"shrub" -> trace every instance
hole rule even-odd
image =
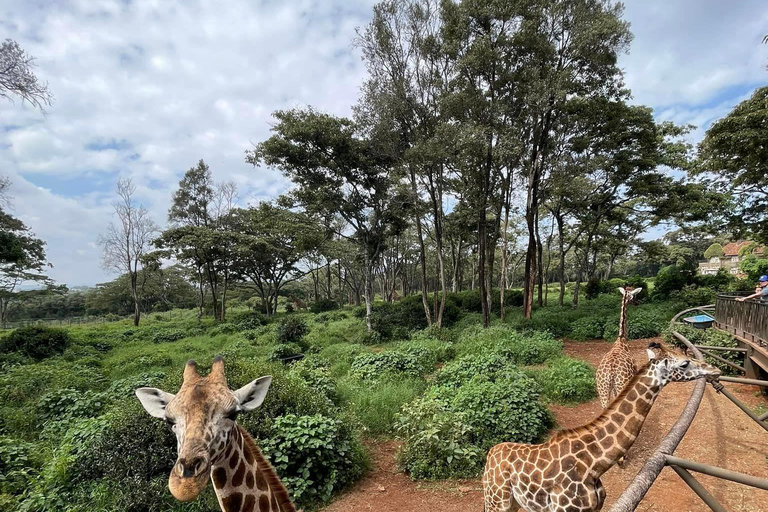
[[[329,311],[320,313],[314,316],[314,321],[317,323],[323,323],[334,322],[342,320],[348,318],[346,311],[335,310],[337,311]]]
[[[535,381],[511,367],[495,368],[500,364],[489,360],[479,366],[494,369],[491,374],[481,373],[458,386],[444,381],[433,387],[422,397],[403,407],[403,412],[398,419],[397,430],[404,443],[398,458],[402,467],[411,473],[412,478],[470,477],[478,472],[482,464],[482,457],[491,446],[504,441],[531,443],[540,439],[551,424],[551,416],[539,399],[539,388]]]
[[[301,348],[299,345],[291,343],[282,343],[274,346],[270,353],[269,358],[270,360],[275,361],[281,360],[281,359],[297,355],[301,353]]]
[[[701,306],[715,303],[717,292],[711,288],[693,285],[688,285],[678,292],[671,292],[670,297],[681,302],[687,306]]]
[[[153,333],[151,337],[151,341],[156,344],[161,343],[165,343],[177,341],[186,337],[187,336],[186,332],[180,329],[165,329],[161,328],[161,329]]]
[[[585,340],[598,339],[603,337],[604,329],[604,319],[593,317],[583,317],[575,320],[572,324],[571,338],[575,340]]]
[[[695,278],[695,283],[700,287],[710,288],[716,291],[726,291],[731,283],[734,281],[734,278],[728,274],[725,269],[721,268],[715,275],[705,275],[697,274]]]
[[[326,503],[330,500],[332,493],[339,490],[358,479],[365,472],[366,460],[362,446],[350,425],[339,420],[326,417],[321,415],[301,416],[290,414],[276,419],[274,431],[270,437],[261,441],[262,447],[291,493],[298,507],[311,508]]]
[[[294,304],[288,303],[285,306],[285,312],[288,314],[294,313],[295,309],[293,305]]]
[[[674,265],[670,265],[659,270],[654,283],[654,289],[651,297],[655,300],[668,298],[673,291],[681,291],[685,285],[691,283],[693,279],[693,273],[688,269],[681,269]]]
[[[597,277],[592,277],[587,281],[585,288],[585,295],[586,299],[590,300],[596,298],[603,290],[602,281]]]
[[[332,379],[328,369],[322,366],[313,363],[313,360],[307,359],[294,363],[290,370],[290,374],[298,377],[312,389],[326,397],[329,401],[338,402],[338,397],[336,381]]]
[[[61,354],[70,342],[71,338],[67,331],[60,329],[36,326],[29,326],[16,329],[9,335],[0,340],[0,353],[18,352],[28,357],[38,360],[55,355]]]
[[[560,354],[562,350],[562,344],[553,337],[549,332],[541,331],[518,331],[507,325],[499,325],[484,329],[477,326],[466,329],[461,336],[465,341],[457,346],[457,354],[476,354],[497,351],[511,362],[523,365],[540,364],[547,360]]]
[[[594,375],[594,370],[585,362],[567,357],[562,357],[549,362],[546,368],[530,372],[531,376],[538,382],[544,395],[554,402],[567,404],[584,402],[593,398],[596,393]]]
[[[470,478],[476,476],[482,468],[485,454],[480,448],[472,444],[470,437],[471,429],[465,420],[465,413],[461,411],[455,412],[451,410],[447,402],[424,397],[416,400],[404,406],[402,414],[398,417],[396,429],[399,437],[403,442],[397,456],[399,466],[414,479]]]
[[[13,495],[22,494],[28,487],[29,483],[33,476],[35,468],[37,464],[33,459],[34,445],[15,439],[0,437],[0,497],[4,494]]]
[[[326,298],[324,299],[319,299],[315,301],[311,304],[309,309],[313,313],[321,313],[338,309],[338,303],[331,299]]]
[[[65,388],[51,391],[42,397],[38,403],[38,417],[46,421],[56,420],[66,421],[73,418],[90,417],[96,416],[104,407],[106,403],[106,396],[102,393],[90,391],[81,391]]]
[[[408,353],[397,351],[387,351],[376,353],[367,353],[359,355],[352,363],[350,373],[354,377],[364,380],[377,380],[383,378],[389,378],[397,374],[403,374],[414,377],[419,376],[427,370],[425,366],[424,358],[418,356],[413,353]]]
[[[304,343],[304,337],[308,331],[305,321],[300,316],[290,316],[282,320],[277,327],[275,333],[277,342],[280,344],[296,344],[300,346],[302,350],[306,350],[309,346]]]
[[[507,359],[500,354],[493,352],[468,355],[447,363],[437,374],[435,378],[435,384],[452,388],[457,388],[477,376],[487,379],[495,380],[498,374],[515,370],[515,366]]]
[[[256,329],[266,323],[265,318],[262,314],[256,311],[246,311],[244,312],[240,312],[230,315],[230,323],[234,324],[240,331]]]
[[[443,394],[450,397],[452,410],[465,412],[465,422],[471,427],[471,441],[485,451],[499,443],[507,441],[512,442],[532,443],[538,441],[545,434],[551,423],[551,418],[547,409],[539,400],[540,391],[537,383],[519,371],[508,371],[494,382],[479,378],[474,378],[454,391]]]

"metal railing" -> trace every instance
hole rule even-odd
[[[768,490],[768,480],[697,462],[675,457],[673,453],[685,435],[693,420],[700,404],[708,381],[698,380],[695,384],[694,389],[681,415],[632,482],[619,497],[609,512],[631,512],[635,510],[665,466],[671,467],[681,478],[702,500],[713,512],[726,512],[725,508],[712,496],[689,471],[693,471],[757,488]],[[758,416],[725,388],[722,382],[734,382],[768,387],[768,381],[724,376],[712,383],[714,389],[728,398],[752,419],[768,432],[768,413]],[[699,346],[695,345],[673,328],[680,317],[691,312],[714,313],[715,305],[709,305],[690,309],[680,312],[669,322],[673,335],[684,344],[697,359],[703,359],[703,354]],[[713,347],[706,347],[708,355],[712,356]],[[737,350],[747,359],[748,353]],[[742,372],[744,367],[738,367]]]

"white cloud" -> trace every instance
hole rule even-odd
[[[374,0],[292,0],[288,2],[236,0],[224,3],[211,0],[65,0],[60,2],[0,0],[0,29],[37,58],[39,76],[48,82],[57,99],[46,117],[18,103],[0,102],[0,171],[13,177],[16,211],[47,243],[53,278],[72,285],[91,284],[107,279],[100,267],[97,237],[110,221],[113,187],[118,176],[133,176],[140,197],[160,225],[164,224],[169,201],[183,172],[204,157],[218,180],[235,180],[244,199],[268,199],[286,190],[288,182],[276,171],[252,168],[244,162],[244,151],[268,135],[273,110],[308,105],[346,116],[356,100],[365,69],[351,43],[355,28],[368,22]],[[765,82],[768,47],[760,44],[768,16],[768,7],[759,2],[629,0],[626,13],[636,37],[629,54],[620,59],[636,101],[656,107],[658,117],[703,126],[728,111],[746,91],[727,92]],[[691,136],[700,138],[702,128]]]

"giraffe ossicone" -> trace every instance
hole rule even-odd
[[[491,448],[487,457],[483,480],[485,512],[515,512],[522,509],[528,512],[596,512],[602,509],[606,493],[599,478],[626,453],[637,437],[656,397],[667,382],[682,382],[700,378],[717,379],[720,370],[700,361],[687,359],[681,354],[657,348],[655,357],[648,362],[601,415],[589,424],[580,427],[559,431],[543,444],[533,445],[513,443],[502,443]]]
[[[246,431],[236,424],[237,415],[257,408],[262,404],[271,383],[271,376],[261,377],[234,391],[229,389],[225,376],[223,359],[217,356],[207,377],[199,376],[194,360],[186,364],[181,387],[176,395],[154,388],[138,388],[135,393],[148,413],[171,424],[177,439],[178,456],[169,476],[169,488],[174,497],[182,501],[194,501],[211,479],[221,508],[225,512],[296,512],[290,496],[272,467]]]

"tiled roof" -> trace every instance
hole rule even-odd
[[[749,245],[754,242],[748,241],[738,241],[726,244],[723,248],[724,253],[725,257],[738,256],[740,250],[744,247]],[[754,252],[757,254],[762,254],[764,247],[757,247]]]

